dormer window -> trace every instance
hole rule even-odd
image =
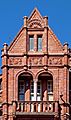
[[[31,35],[29,37],[29,50],[32,51],[34,50],[34,37],[35,36]]]

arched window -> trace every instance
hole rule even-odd
[[[41,73],[38,77],[38,81],[41,81],[40,84],[41,82],[40,86],[40,90],[42,94],[39,94],[42,96],[40,96],[43,101],[46,97],[48,101],[53,101],[53,79],[52,75],[46,72],[43,73]],[[44,94],[47,93],[46,95]]]
[[[30,82],[33,78],[31,74],[27,73],[22,73],[18,78],[18,97],[19,101],[25,101],[23,100],[31,98],[28,96],[28,98],[26,98],[27,95],[30,89]]]

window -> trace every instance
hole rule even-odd
[[[52,80],[48,80],[47,87],[48,93],[52,93],[53,91],[53,87]]]
[[[47,85],[48,98],[49,101],[53,101],[53,84],[52,80],[48,80]]]
[[[29,37],[29,49],[30,51],[34,50],[34,37],[35,36],[31,35]]]
[[[19,81],[19,100],[22,100],[20,101],[24,100],[24,82],[20,80]]]
[[[32,80],[31,85],[31,94],[34,93],[34,84]]]
[[[37,51],[42,51],[42,36],[40,36],[42,35],[38,36],[37,41]]]
[[[39,82],[41,81],[37,82],[37,93],[41,94],[41,82]]]
[[[30,83],[30,90],[31,92],[30,97],[31,101],[34,101],[34,82],[32,80]]]

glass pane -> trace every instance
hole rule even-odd
[[[48,80],[47,87],[48,92],[53,92],[53,87],[52,80],[50,80],[49,82]]]
[[[34,101],[34,95],[29,96],[31,97],[31,101]]]
[[[24,81],[23,80],[19,80],[19,85],[17,86],[19,86],[18,90],[19,94],[18,92],[19,98],[19,100],[24,100],[24,88],[25,90],[24,85]]]
[[[24,86],[20,86],[19,91],[20,93],[24,93]]]
[[[37,93],[41,93],[41,83],[39,82],[37,82]]]
[[[20,94],[19,96],[19,100],[24,100],[24,94]]]
[[[31,82],[31,93],[34,93],[34,84],[35,83]]]
[[[29,48],[30,46],[30,50],[34,50],[34,37],[32,36],[29,37],[30,43],[29,41],[30,45]]]
[[[42,50],[42,36],[38,36],[38,41],[37,45],[38,49],[37,47],[38,51],[40,51]]]

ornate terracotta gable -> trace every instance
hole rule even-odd
[[[44,26],[44,18],[42,17],[37,9],[38,8],[35,8],[28,20],[28,27],[31,28],[43,28]]]
[[[9,53],[25,53],[26,41],[28,46],[29,46],[28,38],[29,40],[28,35],[28,31],[29,33],[31,29],[33,31],[31,32],[36,31],[38,30],[39,31],[44,31],[45,27],[49,28],[48,29],[47,37],[48,45],[48,52],[52,53],[50,52],[58,53],[63,52],[63,47],[60,42],[57,38],[55,34],[53,32],[48,25],[48,22],[47,17],[42,17],[38,10],[36,9],[38,8],[35,8],[29,18],[25,16],[24,19],[24,25],[23,26],[15,38],[11,44],[8,49],[9,51]],[[45,36],[44,38],[45,34],[43,37],[43,41],[45,42]]]

